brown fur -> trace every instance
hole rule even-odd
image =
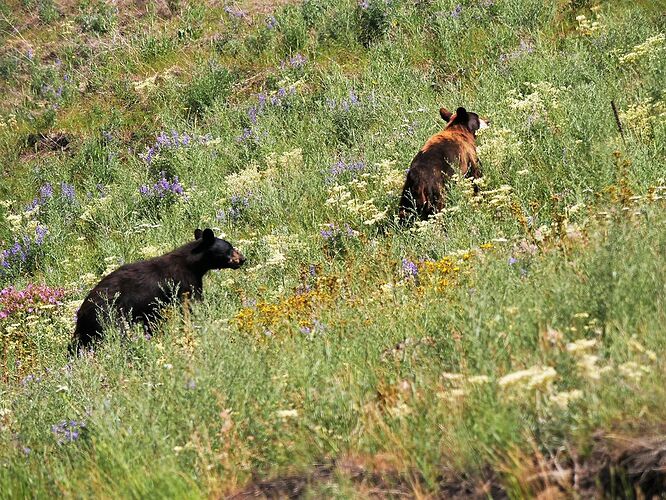
[[[415,215],[424,220],[442,209],[445,203],[445,191],[447,182],[457,171],[464,177],[480,178],[482,174],[476,150],[475,133],[479,128],[481,122],[477,114],[467,112],[464,108],[460,108],[453,114],[442,108],[439,113],[448,122],[443,130],[429,138],[423,147],[414,158],[408,172],[399,207],[399,216],[402,221],[410,219]]]

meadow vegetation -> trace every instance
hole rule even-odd
[[[551,486],[580,494],[580,484],[538,476],[544,467],[584,462],[594,451],[599,432],[636,439],[663,431],[666,414],[665,370],[666,325],[666,22],[663,2],[564,0],[307,0],[268,12],[265,5],[176,0],[139,7],[139,2],[8,0],[0,10],[0,497],[216,497],[240,491],[251,481],[311,472],[316,464],[344,464],[307,488],[304,495],[344,498],[377,494],[444,495],[444,483],[493,484],[478,494],[529,496]],[[189,241],[196,227],[212,227],[248,257],[242,270],[211,273],[205,280],[205,298],[188,309],[172,308],[152,338],[137,328],[124,337],[109,327],[108,340],[91,355],[68,360],[67,349],[79,303],[100,278],[123,263],[158,255]],[[469,180],[453,179],[444,212],[407,228],[396,223],[398,198],[409,162],[428,137],[443,127],[437,110],[462,105],[492,122],[477,140],[484,174],[477,196]],[[362,482],[344,470],[365,470]],[[622,134],[610,107],[616,103]]]

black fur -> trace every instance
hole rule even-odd
[[[226,268],[237,269],[245,262],[244,256],[224,240],[215,237],[212,229],[196,229],[195,240],[159,257],[124,265],[102,279],[86,297],[77,313],[77,323],[70,346],[70,353],[78,352],[82,349],[88,348],[102,337],[102,329],[99,318],[108,318],[111,310],[132,322],[141,322],[149,331],[151,322],[159,317],[159,306],[187,294],[195,299],[200,299],[202,292],[202,278],[209,270]]]

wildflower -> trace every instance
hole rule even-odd
[[[562,409],[566,409],[571,402],[582,398],[584,393],[580,390],[576,389],[568,392],[565,391],[554,394],[550,396],[550,401],[554,404]]]
[[[346,162],[343,160],[339,160],[331,167],[330,172],[331,176],[336,177],[341,175],[345,173],[350,173],[355,174],[361,172],[365,170],[366,166],[365,162],[361,161],[354,161]]]
[[[650,369],[633,361],[628,361],[618,367],[620,374],[627,378],[637,382],[646,374],[650,374]]]
[[[460,15],[462,11],[462,6],[461,4],[457,4],[453,10],[451,11],[450,16],[455,19],[459,18]]]
[[[280,251],[276,252],[267,260],[266,264],[269,265],[280,265],[284,264],[285,261],[286,263],[286,258],[284,254]]]
[[[283,70],[288,67],[291,68],[301,68],[307,62],[307,58],[303,55],[299,53],[297,53],[281,63],[280,66]],[[286,89],[279,89],[283,92],[278,91],[278,95],[283,94],[281,95],[286,95]]]
[[[567,351],[575,355],[581,354],[590,349],[596,347],[597,341],[594,339],[579,339],[566,345]]]
[[[490,382],[490,378],[488,376],[484,375],[475,375],[477,376],[472,376],[467,379],[467,380],[470,384],[477,385],[488,383]]]
[[[508,264],[512,266],[513,265],[518,262],[518,259],[514,258],[516,257],[511,256],[508,260]]]
[[[48,228],[37,223],[33,230],[35,236],[23,235],[22,237],[15,239],[14,244],[4,250],[0,250],[0,275],[10,274],[23,268],[24,264],[30,266],[34,258],[38,248],[43,244],[45,237],[48,232]]]
[[[298,417],[298,411],[295,409],[291,409],[287,410],[280,410],[276,412],[276,416],[277,416],[282,419],[293,418]]]
[[[61,190],[62,197],[68,201],[70,202],[74,201],[75,195],[75,189],[73,185],[68,184],[65,182],[61,182],[60,186]]]
[[[556,378],[557,374],[556,370],[552,367],[533,366],[533,367],[508,374],[499,379],[498,384],[504,388],[513,386],[519,384],[525,384],[529,390],[543,388],[547,386],[550,382]]]
[[[231,196],[229,206],[225,209],[220,209],[217,213],[216,218],[220,221],[228,221],[234,223],[238,222],[241,218],[243,214],[250,204],[250,200],[253,195],[254,194],[250,191],[243,196],[235,194]]]
[[[360,99],[352,88],[348,93],[348,97],[340,99],[339,101],[335,99],[327,99],[326,103],[328,107],[332,110],[338,109],[344,112],[348,112],[354,108],[358,107],[361,103]]]
[[[163,199],[167,197],[179,197],[184,198],[185,196],[184,189],[179,180],[178,176],[174,176],[170,182],[165,176],[165,172],[160,172],[160,178],[151,186],[147,185],[143,185],[139,188],[139,192],[143,198],[150,199]]]
[[[52,433],[56,436],[57,441],[60,445],[78,440],[81,432],[86,426],[85,421],[78,421],[74,420],[68,421],[64,420],[56,424],[52,425],[51,428]]]
[[[418,268],[416,264],[407,258],[402,258],[402,274],[405,279],[416,279],[418,276]]]
[[[577,362],[578,368],[583,376],[591,380],[599,380],[601,376],[606,370],[597,366],[597,364],[599,357],[595,355],[582,354]]]
[[[155,257],[161,254],[162,253],[159,248],[156,247],[151,245],[150,245],[143,247],[140,251],[140,252],[143,258],[148,259]]]
[[[275,28],[277,24],[277,19],[272,15],[271,15],[267,17],[265,21],[268,29],[271,30]]]
[[[159,155],[163,151],[171,150],[173,151],[190,147],[195,144],[193,137],[186,133],[182,134],[173,129],[168,135],[165,131],[161,131],[157,136],[154,144],[146,147],[146,153],[140,156],[146,164],[150,164],[155,156]],[[204,145],[213,141],[208,133],[206,136],[200,136],[196,137],[196,143]]]
[[[646,39],[646,41],[640,44],[635,45],[631,51],[619,58],[619,62],[622,64],[629,63],[633,63],[646,56],[651,56],[658,51],[663,50],[666,46],[666,34],[663,33],[659,33]]]

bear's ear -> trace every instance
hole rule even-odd
[[[446,108],[443,107],[439,110],[441,118],[446,122],[448,123],[450,120],[453,113],[446,109]]]
[[[204,244],[211,244],[215,241],[215,236],[213,232],[210,228],[206,228],[203,232],[202,236]]]
[[[467,123],[468,119],[468,113],[464,107],[458,107],[456,111],[456,122],[463,123]]]
[[[198,228],[195,232],[195,238],[201,242],[192,249],[192,253],[196,254],[201,252],[205,250],[213,245],[215,241],[215,237],[213,232],[210,228],[206,228],[206,229],[202,231]]]

